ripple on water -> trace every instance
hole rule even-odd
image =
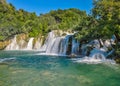
[[[16,60],[16,57],[11,57],[13,58],[4,58],[0,59],[0,63],[5,62],[12,61]]]
[[[0,60],[3,62],[8,63],[8,65],[0,65],[0,86],[119,86],[120,84],[120,67],[115,67],[111,65],[107,64],[85,64],[74,62],[73,61],[81,60],[80,58],[78,59],[72,59],[72,61],[69,59],[63,57],[50,56],[32,55],[22,55],[22,53],[19,54],[18,51],[16,55],[18,55],[18,57],[16,56],[14,57],[14,52],[9,56],[9,55],[4,58],[2,58]],[[8,57],[13,57],[13,58],[6,58]],[[2,55],[0,56],[2,57]],[[12,55],[13,53],[13,56]]]

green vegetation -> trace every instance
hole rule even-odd
[[[104,41],[107,39],[111,39],[113,35],[114,37],[115,35],[116,40],[115,38],[115,45],[112,45],[115,50],[114,55],[111,57],[118,58],[117,60],[120,64],[120,1],[118,0],[94,0],[94,6],[92,10],[92,14],[86,17],[82,23],[81,21],[79,25],[76,29],[80,31],[76,34],[76,38],[80,40],[81,43],[87,43],[91,41],[91,40],[98,39],[101,45],[102,48],[102,45],[100,41],[100,38],[103,42]]]
[[[69,9],[63,10],[59,9],[55,11],[50,11],[52,12],[43,15],[42,13],[40,16],[38,16],[34,13],[30,13],[25,11],[22,9],[16,10],[14,6],[12,4],[8,4],[4,1],[6,0],[1,0],[0,3],[0,21],[1,19],[0,24],[0,40],[2,41],[8,39],[13,36],[17,34],[19,34],[24,33],[29,34],[30,37],[35,37],[39,35],[40,34],[45,35],[50,31],[54,29],[59,29],[66,30],[75,28],[79,23],[80,22],[82,17],[87,15],[86,14],[84,11],[81,11],[77,9]]]
[[[93,9],[93,15],[96,19],[97,18],[99,24],[98,24],[97,28],[99,32],[100,38],[105,39],[110,39],[112,36],[113,34],[116,38],[116,43],[114,47],[115,49],[114,57],[117,58],[119,58],[120,60],[120,52],[119,54],[120,50],[120,1],[118,0],[101,0],[97,1],[94,1],[94,5],[95,7]]]

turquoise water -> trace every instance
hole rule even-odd
[[[76,63],[72,61],[72,60],[65,57],[49,56],[41,56],[36,54],[39,52],[20,51],[0,51],[0,86],[120,86],[120,65],[102,64],[90,64]]]

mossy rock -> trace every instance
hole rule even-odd
[[[28,35],[29,34],[21,34],[17,35],[17,36],[16,40],[17,38],[17,42],[18,44],[20,40],[25,40],[27,43],[29,38]]]
[[[63,32],[62,36],[66,36],[68,34],[64,33]]]
[[[76,58],[78,56],[76,54],[72,54],[67,57],[71,58]]]
[[[120,64],[120,56],[119,58],[115,58],[116,63]]]
[[[0,44],[0,50],[4,50],[6,47],[6,46],[10,44],[12,42],[9,40],[5,40],[7,41],[1,41]]]

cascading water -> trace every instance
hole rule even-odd
[[[69,39],[71,36],[72,35],[67,35],[66,37],[62,39],[60,46],[60,54],[66,55],[67,53],[68,47]]]
[[[80,43],[73,37],[72,38],[72,49],[71,54],[79,54],[79,47]]]
[[[61,32],[58,34],[54,31],[51,31],[48,35],[45,41],[42,46],[43,39],[41,37],[36,39],[35,40],[34,39],[35,38],[30,38],[28,42],[23,39],[20,39],[18,42],[16,36],[11,40],[11,44],[9,44],[6,48],[6,50],[38,50],[46,55],[71,55],[69,56],[76,55],[74,56],[79,55],[80,55],[80,54],[84,56],[86,56],[81,59],[80,57],[80,60],[76,60],[79,62],[90,63],[98,62],[102,62],[106,60],[105,57],[112,53],[113,51],[114,53],[114,50],[108,53],[107,54],[107,50],[106,47],[104,47],[100,48],[100,44],[98,40],[94,40],[87,44],[81,44],[80,46],[80,42],[74,38],[73,34],[71,34],[65,33],[67,35],[63,35],[61,34],[65,34]],[[33,39],[34,40],[34,43],[33,45]],[[102,42],[102,41],[100,42],[104,45]]]
[[[98,60],[105,61],[106,59],[104,55],[99,53],[95,54],[94,54],[92,58],[94,60]]]
[[[90,56],[86,56],[82,58],[71,59],[74,61],[79,63],[83,63],[92,64],[96,64],[106,62],[106,63],[115,64],[115,61],[111,59],[106,59],[106,57],[104,53],[100,51],[100,52],[95,53],[95,51],[94,53],[92,52]],[[96,50],[92,50],[94,51]]]
[[[19,50],[19,47],[16,40],[16,36],[15,35],[14,39],[11,40],[11,44],[10,44],[4,49],[7,50]]]
[[[34,50],[38,50],[39,51],[42,45],[42,39],[38,38],[40,39],[37,39],[33,48]]]
[[[59,54],[60,48],[60,41],[63,39],[61,37],[57,37],[54,42],[51,48],[50,53],[52,53]]]
[[[66,55],[67,50],[68,46],[68,42],[70,37],[71,37],[71,35],[67,35],[63,37],[64,36],[59,36],[55,35],[54,31],[53,31],[49,33],[47,38],[44,44],[40,49],[40,51],[43,51],[47,54],[57,54]]]
[[[25,50],[32,50],[33,48],[33,42],[34,38],[30,38],[26,48]]]
[[[55,31],[51,31],[48,35],[43,45],[42,44],[41,40],[43,40],[39,38],[37,39],[36,40],[33,46],[33,42],[34,38],[30,38],[28,42],[24,41],[23,39],[19,40],[18,44],[16,41],[16,35],[15,37],[12,41],[11,44],[6,47],[6,50],[38,50],[44,52],[46,54],[56,54],[65,55],[69,55],[73,54],[78,55],[80,54],[79,49],[80,51],[79,47],[80,43],[74,38],[73,34],[68,34],[67,36],[67,34],[63,36],[61,35],[56,34],[56,32]],[[85,54],[86,56],[86,49],[87,45],[86,48],[83,44],[83,48],[81,47],[82,50]],[[24,44],[24,48],[23,46]]]
[[[46,40],[44,44],[40,49],[40,51],[44,51],[46,53],[50,53],[50,51],[51,47],[55,40],[55,37],[54,32],[50,32],[48,35],[48,38],[47,36]]]

